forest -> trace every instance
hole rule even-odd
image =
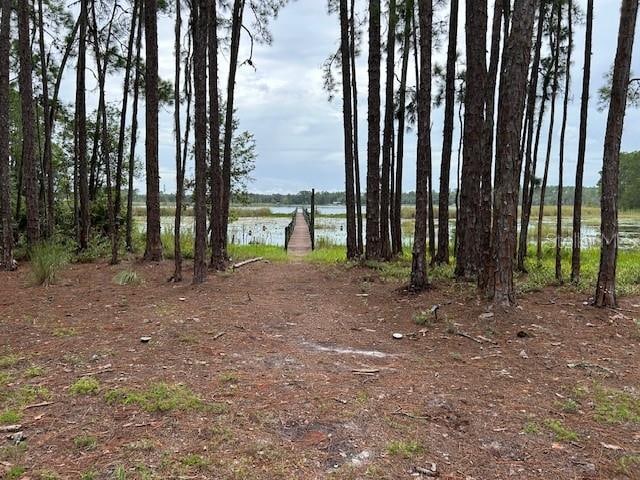
[[[242,125],[247,103],[265,101],[240,89],[239,74],[261,72],[259,52],[278,41],[273,32],[282,15],[311,0],[0,0],[0,434],[0,479],[297,478],[637,478],[640,473],[640,398],[636,357],[640,339],[640,246],[637,242],[640,201],[640,155],[624,121],[629,109],[640,107],[640,81],[632,70],[639,0],[612,0],[605,19],[593,0],[323,0],[336,40],[316,72],[340,129],[340,138],[324,138],[337,149],[339,190],[252,194],[252,182],[262,159],[255,133]],[[593,77],[592,56],[603,50],[612,53],[605,78]],[[607,115],[605,127],[595,138],[590,116],[595,108]],[[608,44],[594,42],[594,30],[612,24]],[[170,174],[163,162],[167,143],[172,146]]]

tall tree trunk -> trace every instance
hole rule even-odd
[[[226,265],[226,238],[222,223],[223,195],[222,197],[223,184],[220,161],[220,115],[218,81],[218,66],[217,55],[218,47],[216,2],[212,0],[209,10],[211,17],[208,34],[209,72],[209,83],[210,105],[209,118],[211,166],[211,214],[210,218],[211,238],[211,251],[210,267],[222,271]]]
[[[368,130],[367,153],[367,171],[366,250],[365,254],[367,259],[376,260],[381,258],[380,223],[380,91],[381,69],[380,21],[381,11],[380,0],[369,0],[369,31],[368,74],[369,78],[368,89]]]
[[[435,238],[435,218],[433,196],[433,177],[432,158],[430,154],[429,158],[429,162],[427,166],[428,170],[427,174],[428,180],[428,248],[429,256],[433,265],[436,253]]]
[[[572,282],[578,283],[580,279],[581,227],[582,197],[587,131],[591,66],[593,27],[593,16],[594,0],[588,0],[587,7],[584,62],[581,105],[580,116],[579,139],[574,198],[573,221],[571,277]]]
[[[195,120],[194,124],[195,130],[195,188],[194,192],[195,204],[195,239],[193,284],[203,283],[206,279],[207,274],[206,253],[206,237],[207,233],[206,220],[206,186],[207,180],[206,175],[207,163],[206,159],[207,153],[207,110],[206,106],[207,86],[207,58],[208,12],[209,0],[197,0],[192,7],[194,35],[194,51],[198,52],[194,57],[194,68]]]
[[[382,259],[390,259],[392,254],[391,248],[389,227],[390,223],[390,206],[391,202],[390,195],[391,159],[393,152],[394,122],[394,89],[395,67],[395,43],[397,21],[396,0],[389,0],[389,22],[387,31],[386,82],[383,138],[382,151],[382,167],[380,201],[380,251]]]
[[[35,146],[36,133],[34,101],[32,83],[32,54],[30,38],[30,2],[20,1],[17,8],[18,16],[18,42],[19,64],[19,79],[22,119],[22,163],[25,187],[27,226],[27,240],[30,247],[37,243],[40,235],[39,220],[37,164]]]
[[[89,193],[87,159],[86,102],[85,96],[86,82],[86,44],[88,17],[87,0],[80,0],[80,15],[79,38],[76,86],[76,161],[78,168],[79,212],[78,232],[79,250],[85,250],[88,246],[88,241],[90,225],[89,204]]]
[[[480,250],[481,256],[478,283],[480,290],[485,290],[491,279],[492,272],[491,245],[492,193],[492,178],[494,130],[494,121],[497,75],[500,56],[500,48],[503,13],[503,2],[496,1],[494,7],[491,40],[490,61],[485,84],[486,90],[485,120],[483,127],[483,158],[480,193],[481,199],[479,228],[481,233],[480,238]]]
[[[158,55],[157,32],[157,0],[144,0],[146,61],[145,82],[146,112],[145,128],[146,132],[145,141],[146,189],[147,222],[145,260],[150,261],[158,261],[162,259],[159,186],[158,139],[158,111],[159,107],[158,92]]]
[[[135,73],[133,87],[132,117],[131,134],[128,167],[127,211],[125,240],[127,251],[132,252],[133,250],[132,232],[133,226],[133,188],[135,169],[135,155],[138,131],[138,113],[139,95],[141,75],[141,62],[142,28],[142,21],[140,21],[138,27],[136,42]],[[139,9],[140,7],[139,18],[142,19],[144,8],[144,3],[140,2]]]
[[[340,0],[340,20],[341,40],[340,44],[343,99],[343,122],[345,165],[345,181],[347,228],[347,259],[355,260],[358,256],[354,186],[353,134],[352,93],[350,58],[349,23],[347,0]]]
[[[8,271],[14,269],[13,248],[13,232],[11,204],[10,159],[9,126],[9,97],[10,89],[9,84],[10,64],[9,60],[10,52],[11,6],[11,0],[1,0],[2,13],[0,24],[0,219],[2,227],[2,255],[0,265],[3,269]]]
[[[174,84],[174,123],[175,145],[176,183],[176,207],[174,221],[174,272],[171,278],[172,282],[182,282],[182,277],[181,225],[183,184],[182,171],[181,141],[182,137],[180,111],[181,105],[180,98],[181,53],[182,55],[181,38],[181,28],[182,24],[181,7],[181,0],[176,0],[176,7],[174,50],[175,61],[174,66],[175,71]]]
[[[513,277],[517,230],[518,185],[520,180],[520,151],[521,129],[527,85],[527,74],[530,63],[533,26],[537,0],[516,0],[510,34],[505,43],[501,72],[498,111],[496,154],[496,177],[495,181],[492,252],[494,269],[492,282],[487,287],[496,304],[510,305],[515,302],[515,293]]]
[[[119,236],[121,220],[121,199],[125,138],[129,90],[131,81],[131,68],[133,60],[133,55],[135,43],[135,36],[136,28],[140,28],[138,25],[139,0],[134,0],[133,4],[133,8],[131,16],[130,33],[127,51],[127,56],[125,66],[125,75],[123,89],[123,95],[120,116],[120,122],[117,149],[115,188],[114,215],[114,230],[113,234],[115,249],[112,250],[112,255],[111,264],[117,263],[118,259]]]
[[[356,71],[356,50],[357,46],[356,41],[355,8],[355,0],[351,0],[351,9],[349,35],[350,35],[350,55],[353,109],[353,151],[355,179],[356,212],[357,228],[357,243],[359,256],[364,253],[363,223],[360,173],[359,150],[359,144],[358,107],[358,95]]]
[[[572,16],[572,0],[568,0],[568,42],[566,62],[565,85],[562,123],[561,128],[559,162],[559,174],[557,200],[556,239],[555,266],[555,275],[558,282],[562,283],[563,279],[562,272],[562,260],[561,256],[562,240],[562,216],[564,163],[565,151],[565,141],[571,80],[570,69],[571,71],[571,60],[573,45]]]
[[[416,167],[416,211],[414,241],[412,255],[412,268],[410,282],[410,288],[415,291],[423,290],[428,287],[427,265],[426,256],[428,199],[428,167],[431,155],[430,125],[431,115],[431,69],[432,31],[433,9],[431,0],[418,0],[420,35],[420,80],[418,100],[418,157]]]
[[[243,15],[245,4],[245,0],[234,0],[232,19],[232,26],[230,56],[230,64],[227,88],[227,97],[225,121],[224,134],[224,146],[222,172],[222,197],[221,226],[223,237],[223,243],[222,247],[225,262],[228,256],[227,253],[227,237],[229,210],[231,195],[232,142],[233,136],[233,120],[236,76],[237,68]]]
[[[486,72],[486,56],[487,0],[478,0],[467,4],[466,12],[466,27],[465,31],[467,64],[465,99],[465,113],[463,157],[459,223],[456,227],[459,233],[459,238],[455,273],[457,278],[473,278],[478,272],[480,253],[478,238],[480,238],[480,190],[483,159],[483,138]]]
[[[42,88],[42,99],[44,131],[44,145],[42,158],[43,174],[46,179],[46,203],[45,207],[46,219],[45,223],[47,236],[52,237],[54,230],[54,204],[53,181],[52,154],[52,141],[51,137],[52,133],[50,111],[49,87],[47,53],[46,55],[44,36],[44,23],[43,4],[42,0],[38,0],[38,21],[39,47]]]
[[[532,176],[535,172],[532,155],[535,110],[537,95],[542,42],[544,30],[545,9],[546,1],[540,1],[535,48],[527,99],[526,116],[527,129],[522,192],[521,213],[521,230],[517,258],[517,269],[524,272],[524,261],[528,244],[527,239],[530,210],[529,188],[533,181]],[[547,86],[546,81],[543,90],[536,139],[536,160],[537,158],[537,149],[544,110]]]
[[[449,212],[449,189],[454,123],[456,66],[457,48],[458,20],[459,0],[451,0],[448,41],[447,61],[445,85],[445,104],[443,138],[443,145],[441,165],[439,193],[438,240],[438,247],[435,262],[440,264],[449,263],[449,230],[448,226]]]
[[[639,4],[638,0],[622,0],[621,15],[618,37],[618,43],[614,66],[609,109],[604,146],[602,181],[601,212],[601,248],[600,265],[595,296],[595,305],[599,307],[616,307],[616,268],[618,248],[618,200],[619,178],[619,159],[628,88],[637,14]]]
[[[537,231],[536,256],[539,261],[542,257],[542,226],[544,214],[544,208],[550,161],[554,130],[556,102],[559,85],[559,62],[561,38],[562,14],[562,5],[558,3],[556,8],[557,17],[552,17],[550,24],[553,25],[553,19],[557,18],[556,33],[556,39],[552,48],[553,66],[553,81],[551,89],[551,100],[550,119],[547,142],[547,146],[544,170],[540,192]]]
[[[402,194],[402,187],[404,155],[405,121],[406,123],[406,99],[409,56],[411,49],[411,37],[414,6],[413,0],[406,0],[405,4],[404,19],[404,30],[403,35],[401,76],[399,90],[398,119],[398,128],[396,157],[395,196],[394,207],[395,211],[394,216],[394,221],[392,225],[393,253],[398,254],[402,253],[402,220],[401,216]]]
[[[459,136],[457,152],[457,161],[456,184],[455,207],[456,205],[455,222],[455,226],[459,225],[460,205],[461,168],[461,163],[463,143],[463,137],[462,133],[464,128],[464,118],[463,109],[464,103],[459,101],[458,114],[458,120],[461,134]],[[454,238],[454,252],[458,252],[459,234],[456,227]]]

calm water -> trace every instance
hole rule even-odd
[[[244,244],[257,243],[284,246],[284,229],[291,220],[287,218],[259,217],[243,217],[230,224],[228,232],[230,242],[237,244]],[[332,243],[342,245],[346,244],[346,218],[319,217],[316,220],[316,241],[324,239]],[[636,221],[623,219],[619,223],[620,235],[620,246],[627,249],[640,247],[640,223]],[[587,220],[582,223],[582,247],[592,247],[600,245],[599,223]],[[550,218],[543,222],[543,242],[555,244],[555,219]],[[402,223],[403,236],[403,244],[410,245],[413,238],[413,220],[403,218]],[[345,207],[341,205],[326,205],[317,207],[318,213],[328,215],[345,213]],[[571,247],[571,219],[567,217],[564,221],[563,230],[563,245]],[[270,206],[272,213],[292,213],[296,206]],[[161,221],[164,229],[173,230],[174,217],[162,217]],[[193,217],[183,217],[183,230],[193,230]],[[529,230],[529,242],[536,242],[536,229],[534,224]],[[454,232],[455,220],[449,220],[449,231]],[[144,222],[140,220],[139,225],[144,226]]]

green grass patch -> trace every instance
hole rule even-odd
[[[427,312],[423,311],[422,311],[415,313],[413,316],[413,323],[419,326],[430,326],[433,322],[432,316]]]
[[[138,275],[138,273],[132,270],[123,270],[115,275],[113,279],[113,283],[122,286],[135,286],[139,285],[143,282],[142,278]]]
[[[55,328],[52,333],[53,335],[54,336],[59,338],[72,337],[77,335],[77,331],[72,327],[58,327],[60,328]]]
[[[16,390],[10,389],[0,389],[0,405],[8,409],[17,409],[36,402],[49,400],[51,398],[51,394],[47,388],[39,386],[24,386]]]
[[[560,420],[554,419],[549,419],[544,422],[545,427],[554,435],[555,440],[564,442],[579,441],[579,435],[575,432],[564,426]]]
[[[127,478],[127,473],[125,467],[121,465],[120,465],[115,468],[113,475],[113,479],[116,480],[126,480]]]
[[[561,402],[559,402],[558,407],[565,413],[574,414],[572,413],[577,413],[579,409],[579,405],[575,400],[571,399],[566,399],[565,401]]]
[[[614,424],[621,423],[640,423],[640,398],[629,393],[624,392],[620,390],[597,387],[594,392],[595,414],[598,421]]]
[[[616,463],[618,472],[627,476],[631,476],[640,469],[640,455],[636,454],[630,454],[628,455],[624,455],[619,458]]]
[[[94,450],[97,445],[97,440],[94,436],[88,435],[80,435],[73,438],[73,442],[76,448],[84,450]]]
[[[231,244],[228,247],[228,253],[234,262],[253,258],[262,257],[266,260],[273,261],[286,261],[288,257],[286,252],[283,247],[270,245],[256,244],[243,245]]]
[[[22,417],[21,413],[15,410],[7,410],[0,412],[0,423],[5,425],[9,424],[16,424],[20,421]]]
[[[68,263],[69,259],[68,249],[63,245],[53,242],[44,242],[34,246],[31,250],[30,255],[30,268],[31,266],[30,280],[33,285],[42,285],[47,286],[55,283],[60,270]]]
[[[100,385],[98,380],[92,377],[85,377],[79,379],[73,384],[69,387],[69,392],[73,395],[93,395],[99,392]]]
[[[5,478],[8,480],[16,480],[20,478],[26,471],[27,470],[23,467],[19,466],[12,466],[8,471]]]
[[[233,384],[237,383],[239,380],[237,375],[233,373],[229,372],[225,372],[220,375],[219,378],[222,383]]]
[[[182,228],[180,231],[180,242],[181,252],[183,259],[194,259],[194,254],[195,237],[193,231],[194,230]],[[166,259],[174,259],[175,247],[175,237],[173,228],[164,228],[161,234],[161,240],[163,247],[163,254]]]
[[[305,260],[313,263],[332,264],[346,262],[346,247],[333,245],[332,246],[320,247],[316,245],[317,248],[305,256]]]
[[[418,454],[422,453],[424,449],[419,442],[415,441],[394,440],[388,443],[386,449],[388,454],[396,456],[400,456],[407,459],[412,458]]]
[[[533,422],[528,422],[524,425],[523,430],[523,432],[527,434],[539,434],[541,430],[539,425],[537,423]]]
[[[10,373],[2,372],[0,372],[0,386],[2,386],[6,385],[12,381],[13,377]]]
[[[119,388],[111,390],[105,394],[105,400],[110,404],[135,405],[150,413],[155,412],[168,412],[176,410],[180,411],[197,410],[204,410],[208,407],[196,394],[186,387],[181,385],[171,385],[164,383],[155,383],[144,389],[138,390]],[[210,405],[214,409],[222,410],[222,404]]]
[[[19,356],[15,354],[6,354],[8,355],[0,356],[0,369],[4,369],[15,366],[20,360]]]
[[[197,454],[190,454],[180,459],[180,463],[185,466],[194,469],[201,470],[205,470],[209,467],[210,463],[207,459]]]
[[[31,366],[25,370],[25,377],[28,378],[34,378],[39,377],[43,375],[45,371],[43,367],[35,365]]]

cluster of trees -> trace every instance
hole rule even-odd
[[[44,239],[72,232],[80,251],[88,248],[92,232],[111,238],[111,262],[116,264],[123,241],[120,226],[126,225],[124,244],[132,249],[134,181],[140,103],[144,102],[145,125],[144,168],[146,187],[145,260],[156,261],[162,258],[160,213],[159,136],[158,125],[159,107],[174,107],[177,184],[175,230],[175,281],[182,280],[182,259],[180,249],[181,202],[192,187],[196,213],[196,261],[194,282],[203,282],[208,266],[221,269],[227,261],[226,236],[230,198],[244,190],[255,161],[255,143],[250,132],[238,132],[238,122],[234,114],[234,92],[242,29],[247,32],[251,42],[269,42],[268,21],[287,0],[177,1],[172,3],[149,0],[82,0],[70,3],[62,0],[2,1],[0,42],[0,165],[2,248],[2,267],[14,269],[13,249],[18,234],[24,232],[28,247]],[[175,79],[171,82],[158,77],[158,16],[162,14],[175,18]],[[229,62],[225,96],[218,91],[218,52],[228,50]],[[75,66],[75,101],[68,106],[59,97],[64,75],[72,76]],[[107,86],[113,79],[122,82],[122,95],[109,99]],[[98,105],[94,112],[87,112],[88,92],[94,84]],[[186,165],[189,158],[195,157],[195,180],[186,179]],[[204,256],[208,243],[212,253],[208,263]],[[254,20],[247,23],[245,6]],[[187,28],[182,27],[184,16],[188,17]],[[252,58],[243,61],[251,66]]]
[[[555,190],[557,211],[556,276],[562,282],[561,242],[562,207],[566,202],[563,182],[566,152],[565,143],[574,49],[573,30],[582,13],[573,0],[495,0],[490,25],[488,0],[465,2],[465,71],[457,66],[458,0],[450,0],[447,57],[446,68],[432,66],[433,39],[437,37],[433,11],[444,3],[430,0],[390,0],[383,6],[379,0],[368,0],[368,124],[366,202],[366,234],[356,222],[359,207],[357,93],[354,63],[359,42],[354,1],[334,0],[329,7],[339,12],[341,31],[339,58],[342,84],[347,220],[347,256],[354,259],[363,254],[370,259],[389,260],[403,248],[397,237],[400,215],[405,117],[417,125],[416,212],[411,283],[412,290],[427,289],[427,256],[433,264],[450,262],[448,223],[452,145],[456,109],[461,127],[461,164],[455,243],[455,273],[458,278],[477,281],[479,289],[499,304],[515,303],[514,270],[524,270],[524,259],[528,252],[527,235],[534,197],[539,201],[538,231],[540,235],[552,155],[556,155],[560,182]],[[617,51],[608,87],[602,91],[609,105],[601,187],[602,255],[595,301],[596,305],[615,305],[615,283],[620,141],[630,81],[630,65],[638,6],[638,0],[622,0]],[[590,87],[594,0],[587,2],[579,145],[574,195],[572,280],[580,276],[580,231],[588,108]],[[434,98],[445,106],[439,204],[439,233],[436,247],[434,212],[431,142],[432,77],[444,77],[444,84]],[[407,87],[408,62],[412,55],[415,68],[415,86]],[[381,21],[386,18],[385,71],[382,67]],[[549,114],[547,146],[539,145],[545,115]],[[539,155],[544,157],[541,183],[536,180]],[[384,107],[380,105],[383,72],[385,84]],[[561,110],[559,136],[556,127],[556,109]],[[540,237],[536,254],[541,255]],[[395,62],[398,49],[401,62]]]

